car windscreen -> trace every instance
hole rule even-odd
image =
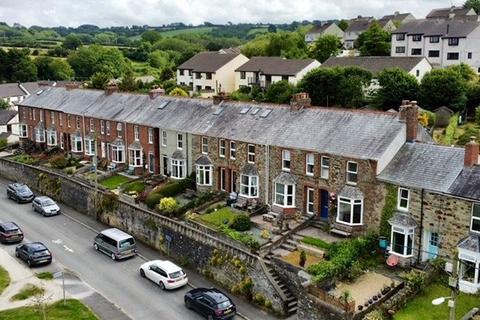
[[[17,190],[19,191],[17,192],[24,193],[31,193],[31,190],[26,186],[19,186]]]
[[[50,199],[47,199],[42,202],[42,206],[50,206],[55,205],[55,202],[54,201]]]
[[[33,253],[33,255],[37,256],[48,255],[49,253],[48,249],[44,249],[40,250],[35,250]]]
[[[221,302],[217,304],[217,307],[220,309],[225,309],[231,306],[231,304],[229,300],[227,300],[222,302]]]
[[[127,238],[129,239],[121,240],[119,243],[119,248],[125,248],[135,245],[135,242],[133,238]]]
[[[184,275],[184,272],[181,270],[174,272],[169,274],[169,276],[171,279],[175,279],[180,277]]]

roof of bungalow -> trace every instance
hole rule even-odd
[[[148,95],[124,93],[114,93],[107,95],[102,91],[78,89],[51,88],[38,95],[33,95],[24,100],[20,105],[56,110],[79,115],[90,116],[106,120],[121,121],[164,129],[235,140],[252,143],[302,149],[363,159],[379,160],[396,138],[405,133],[405,123],[399,121],[395,113],[315,107],[304,109],[300,111],[291,111],[289,105],[263,104],[225,101],[218,105],[213,104],[212,100],[161,96],[151,99]]]

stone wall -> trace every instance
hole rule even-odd
[[[160,251],[174,253],[174,259],[181,263],[193,266],[199,271],[211,277],[229,290],[240,281],[248,277],[253,281],[252,295],[259,293],[272,302],[272,309],[284,313],[282,300],[264,272],[257,256],[249,252],[190,226],[123,201],[109,193],[99,190],[96,205],[95,201],[95,191],[93,187],[77,179],[42,168],[17,163],[7,159],[0,159],[0,175],[8,179],[25,183],[35,190],[48,195],[60,202],[67,203],[71,207],[80,212],[96,218],[106,224],[123,230],[134,236],[138,240]],[[224,262],[238,260],[242,266],[246,266],[244,270],[232,269],[232,263],[217,264],[212,261],[215,252],[221,252]]]
[[[351,316],[343,310],[340,309],[319,299],[307,292],[307,290],[302,290],[299,297],[298,304],[298,310],[297,315],[298,319],[307,320],[344,320],[351,319]]]
[[[282,282],[286,284],[290,291],[297,297],[300,295],[300,290],[304,290],[302,286],[302,279],[297,275],[302,269],[294,266],[274,256],[271,260],[272,266],[275,271],[282,281]]]

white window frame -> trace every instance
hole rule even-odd
[[[236,142],[234,141],[230,141],[230,149],[229,151],[230,159],[235,160],[236,160]]]
[[[282,150],[282,170],[285,171],[290,172],[291,162],[291,152],[288,150]]]
[[[308,153],[306,154],[305,163],[305,172],[307,176],[314,176],[315,164],[315,155],[312,153]]]
[[[106,143],[102,141],[101,144],[101,158],[106,158]]]
[[[150,173],[154,173],[155,169],[155,157],[153,152],[149,152],[148,155],[148,170]],[[153,158],[153,162],[152,160]]]
[[[141,149],[137,149],[129,148],[129,166],[134,167],[142,167],[143,165],[143,152]]]
[[[306,192],[306,213],[309,214],[313,215],[315,210],[314,200],[315,194],[315,189],[313,188],[307,187]],[[310,205],[311,207],[312,210],[310,210]]]
[[[54,130],[47,130],[47,146],[57,146],[57,132]]]
[[[225,158],[226,154],[226,141],[224,139],[220,139],[219,144],[219,157],[221,158]]]
[[[43,115],[43,110],[40,109],[39,112],[39,120],[42,122],[44,120]]]
[[[38,143],[44,143],[46,139],[45,134],[45,130],[43,130],[39,127],[35,128],[35,141]]]
[[[94,124],[94,119],[92,118],[89,119],[90,132],[94,132],[95,129]]]
[[[83,152],[83,140],[81,136],[73,136],[72,139],[72,152],[76,152],[78,153]],[[78,147],[78,142],[80,142],[80,149],[76,148]]]
[[[364,206],[363,199],[352,199],[344,197],[338,197],[337,208],[337,213],[336,222],[348,225],[354,226],[359,225],[363,225],[363,212]],[[350,206],[350,217],[349,221],[344,221],[340,219],[340,214],[341,204],[346,204]],[[360,205],[360,222],[354,222],[354,210],[356,205]]]
[[[60,147],[63,151],[64,149],[64,133],[62,132],[60,132],[59,143],[60,143]]]
[[[110,136],[111,131],[110,130],[110,121],[106,121],[106,132],[107,136]]]
[[[67,127],[70,128],[71,126],[71,115],[67,115]]]
[[[112,162],[117,163],[125,163],[125,147],[122,145],[112,145],[111,149],[112,155]]]
[[[117,136],[117,137],[121,138],[123,134],[122,135],[123,129],[123,124],[121,122],[117,122],[116,130]]]
[[[167,145],[167,132],[164,130],[162,130],[162,136],[161,145],[164,147],[168,146]]]
[[[410,190],[405,188],[400,187],[398,188],[397,205],[397,209],[401,211],[407,212],[409,210],[410,196]],[[405,191],[407,192],[407,196],[406,198],[402,196],[402,192]],[[402,201],[406,201],[406,206],[402,206]]]
[[[391,254],[407,258],[408,257],[412,257],[414,252],[414,229],[416,228],[408,228],[397,226],[392,226],[391,229],[391,235],[390,242],[391,244],[389,252]],[[395,251],[396,248],[394,244],[394,234],[400,234],[404,236],[404,241],[402,245],[402,251],[400,252]],[[410,252],[408,252],[408,248],[409,238],[411,241],[411,245]]]
[[[55,124],[55,115],[54,111],[50,111],[51,124]]]
[[[183,134],[181,133],[177,133],[177,149],[179,150],[183,150]]]
[[[80,129],[81,125],[81,118],[80,116],[76,116],[76,128],[79,129]]]
[[[104,120],[100,120],[100,133],[103,135],[105,132],[105,122]]]
[[[477,230],[473,229],[473,223],[474,221],[478,221],[479,226],[480,224],[480,215],[477,217],[478,216],[474,216],[475,208],[475,207],[479,207],[478,208],[479,215],[480,213],[480,203],[473,203],[472,205],[471,222],[470,227],[470,231],[474,232],[475,233],[480,233],[480,229]]]
[[[204,136],[202,136],[201,139],[201,150],[202,154],[208,154],[208,137]]]
[[[247,175],[241,174],[240,177],[240,195],[247,198],[257,198],[259,195],[259,177],[256,175]],[[244,182],[244,176],[247,180],[245,184]]]
[[[247,147],[247,162],[253,164],[255,163],[255,145],[251,144],[248,144]],[[250,151],[250,148],[253,147],[253,152]]]
[[[295,206],[295,190],[296,188],[295,184],[284,184],[276,182],[275,185],[275,191],[274,204],[281,207],[286,208],[294,208]],[[283,191],[279,190],[279,186],[283,186]],[[277,200],[281,199],[281,201]]]
[[[140,137],[140,132],[139,127],[138,125],[134,125],[134,139],[135,141],[139,141]]]
[[[153,128],[148,128],[148,142],[149,144],[153,144],[154,137],[154,133]]]
[[[23,124],[19,124],[19,137],[22,138],[28,138],[28,126],[29,125],[21,123]]]
[[[171,159],[171,178],[176,179],[184,179],[186,176],[186,164],[185,160],[181,159]]]
[[[358,163],[354,161],[348,161],[346,167],[346,183],[352,185],[357,185],[358,181]],[[349,168],[350,164],[355,164],[356,166],[356,171],[350,171]],[[350,180],[350,175],[354,175],[356,181]]]
[[[95,140],[87,138],[85,140],[85,154],[89,156],[94,156],[95,154]]]
[[[196,181],[197,185],[202,186],[211,186],[212,184],[212,166],[210,165],[196,165]]]
[[[63,117],[62,113],[59,112],[58,115],[58,121],[60,126],[63,126]]]
[[[329,178],[330,161],[330,157],[326,156],[322,156],[321,159],[321,178],[324,179],[328,180]],[[328,164],[325,163],[328,162]]]

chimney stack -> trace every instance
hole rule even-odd
[[[148,94],[151,99],[155,99],[157,97],[165,94],[165,90],[161,88],[153,88],[155,89],[151,89]]]
[[[399,120],[406,122],[406,141],[415,141],[417,137],[418,127],[418,109],[417,102],[413,101],[403,100],[399,112]]]
[[[290,101],[290,110],[293,111],[297,111],[301,110],[305,108],[311,107],[311,100],[308,93],[304,92],[300,92],[293,95]]]
[[[224,101],[228,100],[228,97],[226,97],[224,92],[221,92],[217,95],[215,95],[211,98],[213,98],[213,103],[214,105],[218,105]]]
[[[71,90],[80,88],[80,84],[76,83],[69,83],[65,84],[66,91],[67,89],[68,91]]]
[[[472,136],[470,142],[466,144],[465,149],[464,167],[471,167],[477,165],[478,165],[478,161],[480,148],[475,136]]]
[[[113,93],[118,91],[118,89],[117,85],[107,85],[105,89],[105,93],[107,96],[112,94]]]

